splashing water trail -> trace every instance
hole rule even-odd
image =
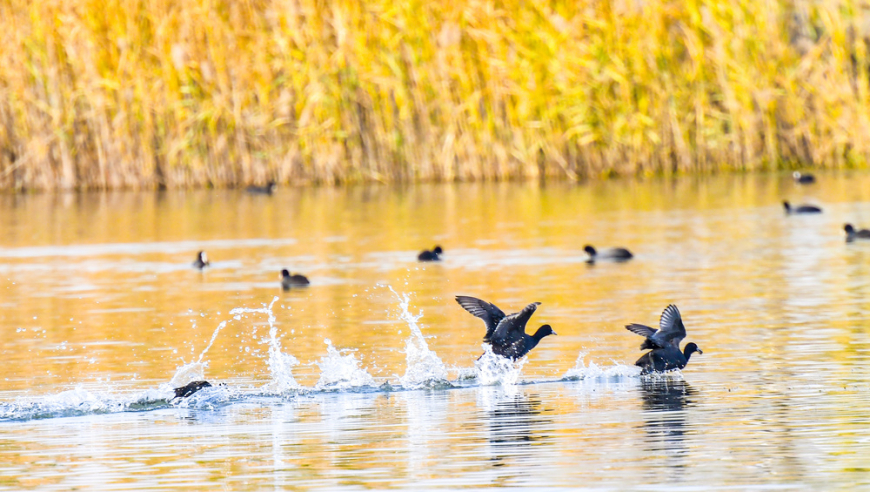
[[[317,390],[328,391],[353,389],[368,386],[376,386],[375,380],[364,368],[360,367],[360,362],[353,353],[345,355],[333,346],[331,340],[325,339],[327,346],[327,355],[315,364],[321,369],[321,375],[315,387]]]
[[[183,386],[191,382],[205,379],[204,374],[209,362],[203,362],[197,361],[195,362],[187,363],[177,368],[175,373],[167,385],[161,385],[161,390],[169,390]]]
[[[400,303],[401,312],[400,318],[406,322],[411,332],[411,336],[406,341],[405,351],[406,357],[406,372],[400,379],[400,384],[407,389],[414,389],[424,387],[434,387],[449,386],[447,368],[434,351],[430,350],[420,329],[417,322],[422,316],[422,312],[415,316],[409,312],[409,297],[405,294],[400,295],[393,288],[389,287]]]
[[[626,377],[636,377],[640,375],[641,369],[635,366],[628,366],[623,364],[617,363],[610,367],[602,368],[593,361],[587,366],[584,359],[587,353],[581,351],[576,359],[575,366],[567,371],[563,376],[562,380],[571,381],[605,379],[616,379]]]
[[[205,379],[205,370],[208,366],[208,362],[203,362],[203,358],[213,345],[219,333],[227,324],[229,320],[224,320],[215,329],[209,342],[196,361],[185,364],[177,368],[175,373],[167,385],[161,385],[161,391],[166,391],[183,386],[193,381],[201,380]]]
[[[269,352],[268,365],[271,376],[271,382],[264,386],[265,390],[275,394],[280,394],[290,391],[295,391],[301,388],[292,375],[292,367],[299,363],[295,357],[289,354],[282,353],[280,340],[277,335],[276,318],[271,306],[279,299],[276,295],[268,306],[264,304],[262,308],[235,308],[230,311],[231,315],[237,316],[243,314],[264,314],[268,315],[269,333]]]
[[[522,368],[527,359],[525,357],[515,362],[494,353],[489,344],[483,344],[482,346],[484,353],[475,363],[475,369],[477,378],[481,385],[495,385],[499,384],[505,386],[516,384],[522,371]]]

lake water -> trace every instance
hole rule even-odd
[[[476,184],[391,187],[280,189],[272,196],[254,196],[238,191],[8,195],[0,197],[0,348],[4,362],[0,368],[0,490],[82,490],[449,489],[507,486],[600,490],[847,489],[870,486],[870,243],[844,242],[843,223],[870,227],[870,173],[822,173],[818,185],[798,186],[786,175],[727,176],[572,184]],[[524,361],[512,366],[481,354],[484,325],[453,301],[456,294],[482,297],[511,313],[540,300],[529,330],[550,323],[559,335],[546,338]],[[632,321],[655,326],[666,304],[678,304],[691,340],[703,349],[680,374],[639,377],[640,338],[623,328]],[[583,245],[630,247],[637,257],[627,263],[587,263]],[[201,377],[217,384],[184,401],[171,400],[172,388]],[[310,288],[281,292],[277,275],[283,267],[310,277]],[[821,216],[785,216],[781,200],[822,205]],[[446,252],[440,264],[418,264],[415,254],[440,243]],[[200,273],[189,266],[200,248],[207,251],[213,266]]]

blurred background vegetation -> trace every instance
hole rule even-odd
[[[870,4],[856,1],[740,0],[733,1],[673,0],[556,1],[402,0],[1,0],[0,15],[0,189],[235,186],[257,183],[318,183],[519,179],[543,176],[576,179],[624,175],[815,167],[865,167],[870,156],[870,111],[867,36],[870,29]]]

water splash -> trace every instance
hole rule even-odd
[[[574,367],[570,369],[563,375],[562,380],[567,381],[572,381],[602,379],[613,379],[633,377],[639,377],[641,370],[639,367],[616,363],[612,366],[603,368],[597,365],[594,361],[590,362],[588,366],[585,363],[586,352],[580,352],[576,360]]]
[[[263,389],[274,394],[280,394],[297,391],[301,388],[292,375],[292,367],[300,364],[294,356],[282,352],[280,339],[277,335],[276,319],[272,307],[279,298],[276,295],[268,306],[264,304],[262,308],[235,308],[230,311],[230,315],[238,316],[242,314],[264,314],[268,315],[269,333],[268,343],[269,347],[267,364],[270,370],[271,380]]]
[[[361,388],[367,386],[371,387],[376,386],[375,380],[364,368],[360,367],[360,362],[353,353],[345,355],[333,346],[331,340],[325,339],[327,346],[327,353],[316,365],[321,369],[321,375],[315,387],[316,390],[325,391],[335,391]]]
[[[144,410],[164,407],[168,404],[166,392],[153,389],[130,396],[121,396],[105,391],[91,391],[78,384],[74,389],[53,394],[32,398],[23,397],[9,403],[0,403],[0,420],[26,420],[67,417],[95,414],[104,414],[128,411]]]
[[[411,332],[411,336],[406,341],[405,347],[406,361],[406,371],[399,381],[402,386],[407,389],[447,387],[451,386],[448,380],[447,368],[434,351],[430,350],[420,329],[417,322],[422,316],[422,312],[415,316],[410,313],[409,306],[409,298],[407,294],[399,294],[390,286],[390,290],[399,301],[401,310],[400,318],[406,322]]]
[[[515,362],[505,357],[495,354],[489,344],[483,344],[482,346],[484,353],[475,363],[475,370],[477,379],[481,385],[495,385],[499,384],[505,386],[516,384],[522,371],[523,366],[528,359],[524,357]]]

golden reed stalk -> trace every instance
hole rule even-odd
[[[530,0],[353,1],[349,0],[0,0],[0,189],[231,186],[273,180],[281,183],[508,179],[547,176],[573,179],[614,175],[808,167],[865,166],[870,155],[870,111],[866,33],[870,15],[862,2],[831,0],[672,0],[554,1]]]

